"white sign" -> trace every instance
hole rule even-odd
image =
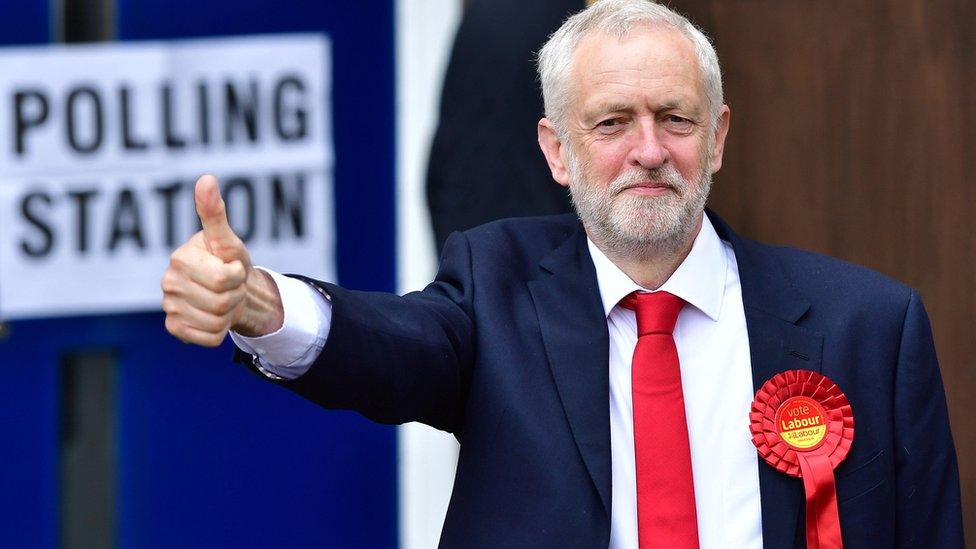
[[[256,261],[273,269],[334,280],[334,225],[332,211],[333,150],[330,129],[330,61],[328,40],[320,35],[274,35],[257,37],[123,44],[0,49],[0,317],[7,319],[42,316],[159,309],[161,297],[159,282],[172,250],[199,229],[193,203],[193,185],[199,174],[212,173],[220,179],[232,226],[244,240]]]

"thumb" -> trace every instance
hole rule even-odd
[[[196,182],[194,195],[196,210],[203,228],[203,234],[208,250],[224,262],[240,259],[243,252],[243,245],[230,226],[226,214],[225,204],[221,196],[217,180],[214,176],[208,174],[200,177]]]

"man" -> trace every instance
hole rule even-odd
[[[849,547],[956,547],[962,544],[957,468],[928,321],[917,293],[875,273],[813,254],[764,246],[739,237],[704,207],[713,173],[719,170],[731,114],[723,102],[717,57],[707,39],[682,17],[656,4],[635,0],[603,0],[569,19],[549,40],[538,56],[547,116],[538,123],[539,142],[555,180],[570,190],[578,215],[500,221],[455,235],[446,243],[438,278],[423,291],[402,297],[349,291],[330,284],[287,277],[252,268],[246,249],[228,227],[214,178],[203,177],[197,187],[197,207],[205,229],[177,251],[163,281],[168,330],[185,341],[216,346],[230,329],[256,370],[325,407],[354,409],[379,422],[421,421],[456,434],[461,446],[455,486],[440,542],[447,547],[804,547],[804,484],[759,460],[749,430],[750,405],[757,388],[781,371],[814,370],[831,378],[846,393],[855,417],[855,438],[848,457],[834,470],[843,543]],[[668,317],[669,326],[649,328],[651,316]]]

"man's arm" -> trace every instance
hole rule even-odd
[[[335,285],[303,278],[330,298],[332,309],[330,332],[321,353],[308,371],[297,379],[274,381],[325,407],[356,410],[372,420],[384,423],[401,423],[417,421],[457,434],[463,427],[463,412],[475,354],[470,249],[465,237],[457,232],[446,242],[437,278],[422,291],[400,296],[385,293],[352,291]]]
[[[400,297],[392,294],[350,291],[327,283],[304,279],[330,301],[332,316],[324,348],[307,372],[292,380],[274,380],[325,407],[355,410],[376,421],[393,424],[419,420],[440,429],[457,432],[463,423],[463,407],[474,354],[473,342],[471,262],[468,244],[464,237],[456,234],[445,246],[438,278],[423,291]],[[230,330],[255,339],[275,332],[283,326],[284,308],[278,288],[268,273],[252,266],[247,250],[228,224],[215,178],[206,175],[197,182],[195,200],[204,229],[174,252],[162,281],[167,330],[184,341],[206,346],[218,346]]]
[[[945,396],[928,318],[918,295],[912,290],[905,317],[895,382],[895,416],[894,420],[897,509],[896,538],[900,547],[963,547],[960,491],[957,461],[949,425]]]

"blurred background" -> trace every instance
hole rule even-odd
[[[532,54],[580,1],[441,0],[273,2],[269,0],[4,0],[0,29],[0,331],[0,428],[6,434],[0,478],[0,547],[434,547],[450,493],[456,449],[452,436],[421,426],[379,426],[350,413],[321,410],[231,364],[229,344],[213,351],[187,346],[165,334],[157,284],[171,248],[194,231],[186,186],[202,170],[222,176],[234,228],[254,229],[255,263],[278,269],[309,269],[351,288],[403,292],[421,288],[435,273],[436,251],[448,233],[500,217],[569,211],[566,196],[551,180],[534,138],[541,110]],[[918,289],[931,315],[961,468],[967,541],[976,545],[976,406],[969,396],[976,386],[976,220],[975,146],[976,36],[969,28],[976,6],[963,0],[820,2],[677,0],[670,2],[713,36],[722,63],[733,128],[709,204],[745,237],[819,251],[879,270]],[[191,132],[195,118],[211,124]],[[98,43],[96,50],[63,44]]]

